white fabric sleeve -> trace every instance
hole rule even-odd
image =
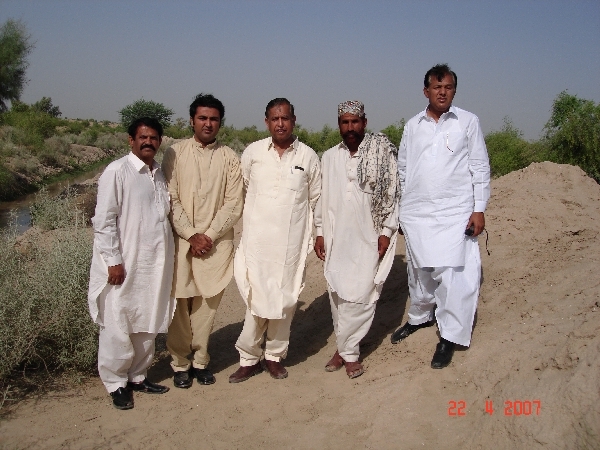
[[[480,126],[479,120],[476,116],[469,124],[467,132],[468,134],[468,152],[469,150],[468,162],[469,170],[471,174],[474,196],[474,212],[485,212],[486,207],[490,196],[490,170],[488,154],[484,139],[483,133]]]
[[[114,266],[123,263],[120,247],[117,224],[117,220],[120,213],[120,208],[122,201],[122,182],[116,170],[105,170],[99,179],[98,184],[98,190],[97,203],[93,220],[92,219],[95,238],[95,244],[107,266]]]

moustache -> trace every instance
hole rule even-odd
[[[360,138],[361,136],[360,134],[355,131],[348,131],[344,133],[343,133],[342,137],[345,139],[352,137],[356,139]]]
[[[151,144],[144,144],[139,148],[142,150],[146,148],[149,148],[153,150],[154,151],[156,151],[156,148]]]

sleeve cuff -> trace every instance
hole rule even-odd
[[[487,202],[483,201],[475,201],[474,210],[474,212],[485,212],[487,206]]]
[[[316,235],[317,237],[321,236],[322,238],[323,234],[322,227],[316,227]]]
[[[122,256],[119,254],[114,256],[109,257],[105,260],[108,267],[109,266],[115,266],[121,264],[122,264]]]
[[[186,240],[189,240],[193,235],[197,233],[196,229],[194,228],[187,228],[182,232],[181,237]]]
[[[213,242],[218,238],[218,234],[213,229],[209,228],[204,234],[210,238]]]

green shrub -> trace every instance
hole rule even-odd
[[[151,117],[156,119],[162,124],[163,128],[167,128],[171,123],[171,118],[174,114],[172,110],[157,102],[145,100],[142,98],[129,105],[126,106],[119,111],[122,126],[127,129],[134,120],[143,117]]]
[[[565,163],[579,166],[591,177],[600,183],[600,104],[596,104],[592,101],[581,99],[564,91],[558,95],[553,104],[551,117],[546,126],[546,136],[552,157],[559,163]]]
[[[401,119],[400,121],[395,124],[390,125],[382,130],[380,131],[386,135],[391,142],[398,148],[401,141],[402,136],[405,124],[405,120]]]
[[[80,220],[62,220],[63,227],[50,234],[32,231],[28,236],[17,238],[16,221],[7,229],[0,231],[0,355],[0,380],[4,380],[14,369],[41,368],[52,370],[61,369],[92,370],[96,362],[97,328],[90,319],[87,306],[87,291],[92,245],[92,234],[83,227]],[[53,199],[41,198],[44,208],[38,208],[37,221],[53,223],[54,218],[44,218],[40,215],[42,210],[50,212]],[[64,199],[57,199],[56,209],[64,210]],[[81,215],[72,212],[64,216],[72,219]],[[77,209],[72,202],[71,208]]]

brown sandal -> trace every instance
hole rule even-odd
[[[325,369],[328,372],[332,372],[340,370],[343,366],[344,365],[344,361],[340,356],[338,351],[336,351],[330,361],[326,364]]]
[[[346,373],[350,379],[356,378],[360,376],[364,373],[364,368],[360,362],[345,362]]]

